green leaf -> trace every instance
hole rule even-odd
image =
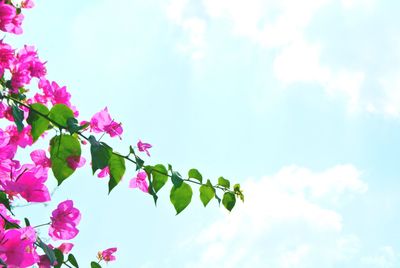
[[[73,254],[69,254],[68,256],[68,260],[74,267],[79,268],[79,266],[74,255]]]
[[[200,198],[204,206],[205,208],[210,201],[210,200],[214,198],[215,194],[215,190],[210,181],[208,180],[206,185],[202,185],[199,190],[200,192]]]
[[[175,171],[172,171],[171,180],[173,184],[175,187],[179,187],[183,182],[183,181],[182,177],[180,173]]]
[[[26,227],[31,226],[30,221],[29,223],[29,219],[25,218],[24,219],[25,225]]]
[[[70,135],[63,134],[55,137],[50,141],[50,157],[52,165],[51,165],[53,173],[57,180],[59,185],[66,179],[76,171],[70,167],[67,160],[70,157],[80,157],[81,153],[81,149],[79,140],[75,137]]]
[[[112,153],[108,164],[110,172],[109,189],[109,194],[115,186],[120,182],[124,174],[126,169],[125,164],[125,160],[123,157],[113,154]]]
[[[219,185],[227,189],[231,188],[230,187],[230,181],[223,178],[224,177],[219,177],[218,181],[218,185]]]
[[[41,239],[38,239],[38,245],[43,251],[48,258],[51,264],[54,264],[57,260],[56,256],[54,251],[47,246]]]
[[[154,166],[151,171],[153,179],[153,186],[154,190],[156,193],[165,185],[168,180],[168,172],[165,166],[161,164],[157,164],[159,165]]]
[[[108,166],[109,161],[111,157],[112,150],[109,146],[104,143],[100,142],[97,141],[94,136],[91,135],[89,138],[89,142],[91,143],[91,147],[92,167],[93,175],[98,169],[102,169]]]
[[[191,187],[187,183],[183,182],[182,182],[180,186],[178,186],[174,185],[171,190],[170,195],[170,200],[174,207],[177,213],[176,215],[177,215],[181,212],[190,204],[192,197],[193,193]]]
[[[216,198],[220,206],[222,200],[221,199],[217,194],[215,194],[215,198]]]
[[[11,213],[11,208],[8,196],[7,195],[4,191],[0,191],[0,203],[3,204]]]
[[[55,104],[51,109],[48,117],[59,125],[60,125],[65,128],[69,127],[67,123],[69,118],[74,118],[74,114],[72,110],[67,106],[64,104]]]
[[[196,169],[190,169],[188,173],[189,178],[192,178],[198,180],[201,184],[202,182],[202,176],[200,172]]]
[[[101,265],[96,262],[92,261],[91,264],[91,268],[101,268]]]
[[[6,268],[8,267],[6,263],[0,258],[0,264],[5,266],[3,267]]]
[[[14,120],[15,123],[17,127],[18,132],[21,132],[24,128],[23,119],[24,121],[24,113],[17,105],[13,104],[12,107],[12,113]]]
[[[233,188],[236,196],[239,197],[242,202],[244,202],[244,197],[243,192],[240,188],[240,184],[235,184]]]
[[[144,160],[143,160],[139,157],[135,155],[136,165],[136,171],[142,169],[144,164]]]
[[[90,124],[91,123],[86,123],[83,125],[79,125],[78,120],[75,118],[68,118],[67,121],[67,128],[71,135],[72,134],[76,133],[82,130],[87,128]]]
[[[35,103],[30,106],[31,107],[27,121],[28,124],[31,125],[31,133],[34,143],[48,128],[49,124],[49,120],[42,116],[37,113],[38,112],[46,116],[50,113],[49,112],[48,108],[44,105],[40,103]]]
[[[236,201],[235,195],[234,194],[230,192],[226,192],[223,196],[222,202],[224,206],[227,210],[231,211],[235,205]]]
[[[157,205],[158,196],[154,190],[154,188],[152,176],[152,171],[154,167],[155,166],[146,165],[148,166],[144,166],[143,168],[145,171],[147,175],[149,183],[149,194],[153,197],[155,205]]]
[[[57,248],[53,250],[54,253],[56,258],[57,264],[57,265],[53,266],[56,268],[61,267],[64,261],[64,256],[62,252],[58,249]]]

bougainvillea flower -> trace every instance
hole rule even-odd
[[[109,175],[110,171],[109,172],[109,168],[108,166],[104,168],[98,173],[100,174],[96,175],[99,177],[97,178],[103,178]]]
[[[17,267],[21,268],[30,267],[39,261],[39,257],[33,244],[36,242],[36,234],[35,230],[31,227],[25,227],[25,228],[5,230],[0,236],[0,259],[7,263],[8,267]]]
[[[24,8],[28,9],[29,8],[33,8],[35,6],[33,0],[23,0],[21,3],[21,7]]]
[[[8,144],[8,145],[1,147],[0,148],[0,160],[4,160],[9,159],[7,160],[13,159],[15,155],[17,150],[17,146],[12,144]]]
[[[16,34],[21,34],[22,30],[21,26],[23,18],[24,18],[22,14],[17,14],[16,9],[16,8],[11,5],[3,3],[5,2],[1,0],[0,5],[0,30]]]
[[[97,113],[91,118],[90,123],[90,127],[93,132],[98,133],[103,133],[103,132],[107,133],[112,137],[119,136],[121,135],[123,131],[122,127],[120,123],[114,122],[114,120],[112,120],[107,108],[106,106],[104,109]]]
[[[0,157],[0,181],[4,181],[11,180],[11,176],[15,170],[16,170],[21,167],[19,161],[10,159],[3,159]],[[0,149],[0,154],[1,156],[2,151],[4,148]]]
[[[19,195],[27,201],[30,202],[45,202],[50,201],[50,194],[46,185],[44,184],[47,179],[48,174],[47,170],[46,170],[41,167],[37,167],[33,165],[23,165],[17,170],[13,174],[13,176],[10,180],[0,181],[0,183],[3,187],[6,193],[7,193],[11,196]]]
[[[103,260],[107,262],[116,260],[116,258],[113,254],[117,251],[117,248],[115,247],[113,248],[109,248],[100,252],[99,252],[98,256],[99,260]]]
[[[148,193],[148,184],[147,179],[146,181],[147,176],[146,172],[142,171],[138,173],[136,177],[130,180],[129,187],[132,188],[138,188],[142,191],[146,193]]]
[[[3,40],[0,40],[0,75],[3,76],[4,72],[6,69],[10,69],[12,64],[14,60],[14,50],[10,45],[3,42]]]
[[[84,166],[86,162],[86,159],[84,157],[78,156],[71,156],[67,158],[67,162],[69,167],[74,170],[76,169]]]
[[[150,154],[148,150],[148,149],[152,148],[152,145],[148,143],[143,143],[140,139],[137,144],[138,150],[141,152],[146,152],[147,155],[150,156]]]
[[[11,138],[10,140],[10,144],[16,145],[22,148],[24,148],[33,144],[33,140],[31,134],[31,126],[28,126],[24,128],[21,132],[18,131],[16,126],[14,125],[10,125],[6,127],[5,131],[9,134]]]
[[[51,220],[51,224],[49,228],[49,236],[54,240],[68,240],[74,238],[80,231],[75,227],[79,224],[81,217],[80,211],[77,208],[73,207],[73,200],[67,200],[60,203],[57,207],[52,213]]]
[[[0,130],[0,148],[6,147],[5,146],[9,144],[10,139],[10,135],[6,132],[1,129]]]
[[[37,264],[39,268],[50,268],[57,264],[57,260],[52,266],[51,264],[48,256],[46,255],[40,255],[40,260]],[[62,243],[61,245],[57,247],[63,254],[68,254],[72,249],[74,245],[75,244],[69,243]],[[51,249],[54,249],[54,246],[50,244],[46,245]]]
[[[72,243],[62,243],[61,245],[57,247],[62,253],[67,254],[71,251],[74,246],[74,244]]]
[[[19,221],[19,220],[13,218],[7,214],[8,212],[7,208],[2,204],[0,204],[0,212],[1,216],[0,221],[0,226],[1,230],[3,230],[5,226],[6,221],[9,222],[17,224],[21,223]]]
[[[32,151],[30,155],[32,160],[35,164],[37,166],[41,166],[44,168],[52,167],[51,166],[51,160],[46,155],[46,151],[44,150],[39,149],[37,150]]]

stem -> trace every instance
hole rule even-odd
[[[64,265],[70,268],[74,268],[67,263],[67,262],[63,262]]]
[[[0,99],[4,98],[8,100],[11,100],[16,103],[20,105],[41,116],[46,119],[61,130],[63,129],[68,131],[67,127],[61,125],[56,122],[50,118],[46,115],[34,109],[30,106],[10,96],[0,94]],[[124,156],[118,153],[113,151],[112,154],[123,158],[132,163],[136,165],[137,163],[136,161],[132,159],[128,156]],[[228,192],[235,193],[229,189],[227,189],[218,185],[213,185],[213,187],[221,190],[225,192]],[[79,131],[75,133],[82,138],[90,142],[89,138],[82,133],[82,132]],[[158,170],[153,169],[153,172],[154,171],[162,175],[163,175],[167,176],[171,178],[172,176],[167,173],[162,172]],[[205,184],[195,181],[189,179],[185,179],[185,181],[200,185],[205,185]],[[148,168],[148,165],[143,166]]]
[[[42,224],[32,227],[35,228],[46,226],[51,224],[51,222],[46,223]]]
[[[12,226],[16,227],[17,229],[21,228],[18,224],[11,222],[5,217],[0,213],[1,218],[5,221]]]

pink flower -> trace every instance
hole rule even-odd
[[[35,230],[31,227],[25,227],[25,228],[5,230],[0,236],[0,259],[7,263],[8,267],[17,267],[21,268],[30,267],[39,261],[39,257],[35,249],[34,244],[36,240],[36,234]]]
[[[62,253],[67,254],[71,251],[74,245],[73,243],[63,243],[59,246],[58,247],[58,248]]]
[[[46,156],[46,152],[43,150],[40,149],[32,151],[30,155],[32,160],[35,164],[36,166],[40,166],[44,168],[48,168],[51,167],[51,160]]]
[[[33,144],[33,140],[31,134],[31,127],[29,126],[25,127],[22,131],[23,132],[18,132],[17,127],[14,125],[10,125],[6,127],[6,133],[7,131],[11,138],[10,140],[10,144],[14,145],[18,145],[19,147],[24,148]]]
[[[108,166],[104,168],[99,172],[98,177],[99,178],[103,178],[109,175],[110,171],[109,172],[109,168]]]
[[[21,7],[24,8],[29,9],[27,8],[32,8],[34,7],[34,3],[33,0],[23,0],[21,4]]]
[[[142,171],[140,172],[139,172],[135,178],[131,179],[129,186],[131,188],[138,188],[142,191],[146,193],[148,193],[148,184],[147,179],[146,181],[147,176],[146,172]]]
[[[10,69],[13,62],[15,58],[14,57],[14,50],[10,45],[5,43],[1,40],[0,41],[0,73],[1,77],[3,75],[5,70],[8,69]]]
[[[69,167],[74,170],[76,169],[84,166],[86,162],[86,159],[84,157],[78,156],[71,156],[67,158],[67,162]]]
[[[117,248],[115,247],[113,248],[109,248],[103,251],[99,252],[99,254],[98,255],[100,260],[103,260],[107,262],[116,260],[116,257],[112,255],[117,251]]]
[[[0,30],[16,34],[21,34],[22,30],[21,26],[23,18],[24,18],[22,14],[17,14],[16,9],[12,5],[6,4],[5,4],[3,0],[0,4]]]
[[[0,221],[0,226],[2,230],[4,229],[6,222],[4,219],[5,219],[9,222],[17,224],[21,223],[19,221],[19,220],[14,219],[10,217],[7,213],[7,211],[6,207],[2,204],[0,204],[0,212],[1,216]]]
[[[57,260],[52,266],[49,259],[47,256],[48,255],[41,255],[40,257],[40,261],[36,264],[40,267],[38,268],[50,268],[57,264]],[[74,245],[71,243],[62,243],[61,245],[57,247],[63,254],[67,254],[70,252]],[[46,245],[51,249],[55,249],[53,248],[55,247],[50,244]]]
[[[152,148],[152,145],[148,143],[143,143],[140,139],[137,144],[138,150],[141,152],[146,152],[147,155],[150,156],[150,154],[148,150],[148,149]]]
[[[122,127],[120,123],[114,122],[114,120],[112,120],[107,108],[106,106],[104,109],[94,115],[90,121],[90,126],[92,131],[96,133],[100,133],[104,132],[108,133],[111,137],[119,136],[121,135],[123,131]]]
[[[18,170],[13,173],[13,177],[9,180],[1,180],[0,183],[3,187],[6,193],[7,193],[11,196],[19,195],[27,201],[30,202],[45,202],[50,201],[50,194],[45,184],[44,184],[47,179],[47,170],[41,167],[37,167],[32,165],[24,165]]]
[[[6,132],[1,129],[0,130],[0,148],[4,147],[9,144],[10,139],[10,135]]]
[[[50,237],[54,240],[68,240],[74,238],[80,232],[75,226],[79,224],[81,217],[80,211],[76,208],[73,207],[73,200],[67,200],[60,203],[57,208],[52,213],[51,220],[51,224],[49,228],[49,233]]]

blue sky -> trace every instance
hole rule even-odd
[[[94,258],[98,250],[113,246],[118,246],[117,261],[109,267],[396,267],[400,265],[398,180],[400,171],[397,154],[400,150],[399,134],[400,100],[400,33],[397,26],[399,3],[395,1],[359,0],[308,0],[302,1],[230,0],[171,0],[167,1],[105,0],[76,2],[41,0],[34,9],[26,12],[24,36],[5,38],[16,45],[35,44],[42,58],[48,60],[49,78],[67,86],[84,120],[107,105],[114,118],[124,123],[124,141],[109,141],[122,152],[139,138],[153,144],[151,163],[169,163],[184,171],[196,166],[206,177],[214,179],[221,175],[243,184],[247,201],[229,214],[215,204],[204,210],[197,197],[184,213],[176,217],[166,191],[162,193],[158,207],[154,207],[151,198],[127,187],[129,178],[134,176],[134,169],[130,170],[122,184],[108,197],[106,182],[91,176],[89,168],[80,170],[54,193],[54,202],[47,207],[37,206],[21,208],[19,213],[31,213],[38,223],[44,222],[58,201],[72,198],[83,215],[74,251],[83,264]]]

